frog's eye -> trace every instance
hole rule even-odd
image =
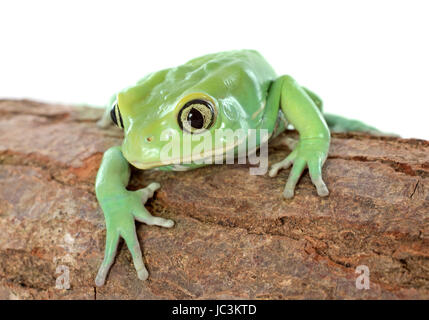
[[[115,102],[110,112],[111,118],[114,124],[120,128],[123,129],[124,127],[122,118],[118,105],[119,104]]]
[[[197,99],[188,102],[183,106],[179,112],[178,117],[178,123],[181,128],[189,133],[194,134],[200,133],[206,129],[210,128],[214,121],[214,110],[213,105],[209,102],[205,100]]]

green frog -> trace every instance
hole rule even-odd
[[[107,234],[104,259],[95,280],[97,286],[103,285],[114,259],[120,237],[124,239],[131,253],[138,278],[144,280],[148,278],[148,272],[143,262],[141,250],[136,233],[135,220],[151,225],[171,228],[175,224],[172,220],[153,216],[143,205],[161,185],[153,181],[141,190],[133,191],[126,190],[130,177],[130,165],[143,170],[153,169],[168,170],[187,170],[207,165],[233,149],[234,155],[243,148],[250,152],[248,131],[259,130],[265,133],[253,138],[253,146],[259,147],[291,126],[299,132],[299,140],[290,154],[283,160],[271,166],[268,175],[273,178],[280,170],[292,167],[283,192],[284,199],[293,198],[296,184],[306,167],[319,197],[327,197],[329,192],[322,176],[322,167],[327,157],[330,144],[330,127],[342,131],[378,131],[360,122],[322,113],[322,99],[313,92],[297,83],[290,75],[278,76],[261,54],[253,50],[241,50],[211,54],[196,58],[180,66],[150,73],[131,87],[124,89],[114,96],[112,103],[98,124],[104,128],[111,121],[123,130],[124,138],[121,146],[113,146],[105,152],[96,179],[96,195],[105,217]],[[215,133],[222,130],[240,131],[246,133],[239,139],[227,139]],[[204,137],[210,142],[202,152],[192,152],[200,144],[199,137]],[[171,144],[172,139],[189,142],[187,147],[174,148]]]

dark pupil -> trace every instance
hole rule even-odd
[[[201,112],[194,108],[192,108],[188,114],[187,118],[188,124],[189,122],[191,126],[196,129],[200,129],[203,128],[204,123],[204,119],[202,114],[201,113]]]

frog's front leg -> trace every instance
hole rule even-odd
[[[140,280],[146,280],[148,276],[147,270],[143,262],[142,255],[136,232],[135,224],[135,220],[151,225],[156,225],[164,227],[172,227],[175,223],[171,220],[152,216],[143,205],[153,194],[160,186],[158,183],[152,183],[145,188],[135,191],[127,191],[126,187],[129,181],[130,175],[130,170],[128,162],[123,156],[120,147],[116,146],[109,149],[105,152],[96,180],[96,196],[104,213],[106,224],[106,240],[105,255],[95,280],[97,287],[104,284],[107,274],[114,260],[120,236],[124,239],[132,255],[134,265]]]
[[[308,167],[311,179],[317,190],[318,196],[327,196],[329,192],[322,178],[322,167],[327,157],[330,143],[330,132],[321,112],[317,106],[305,90],[290,76],[283,76],[276,80],[270,93],[280,95],[280,106],[286,117],[299,133],[300,137],[299,142],[291,153],[282,161],[273,165],[270,170],[269,175],[275,177],[280,169],[285,169],[293,165],[284,190],[283,194],[285,198],[292,198],[294,194],[294,190],[297,183],[305,168]]]

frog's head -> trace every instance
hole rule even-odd
[[[129,163],[140,169],[147,169],[182,163],[190,158],[194,146],[202,142],[192,140],[190,151],[183,147],[182,141],[186,137],[193,137],[206,134],[213,135],[214,130],[222,125],[221,116],[218,111],[218,101],[208,94],[204,92],[193,91],[176,95],[159,92],[155,95],[148,93],[146,87],[138,85],[118,93],[116,100],[111,109],[111,116],[114,123],[124,130],[124,139],[122,147],[123,154]],[[172,137],[179,138],[180,159],[174,158],[174,151],[170,150],[170,161],[163,156],[168,148],[167,144],[172,145]]]

